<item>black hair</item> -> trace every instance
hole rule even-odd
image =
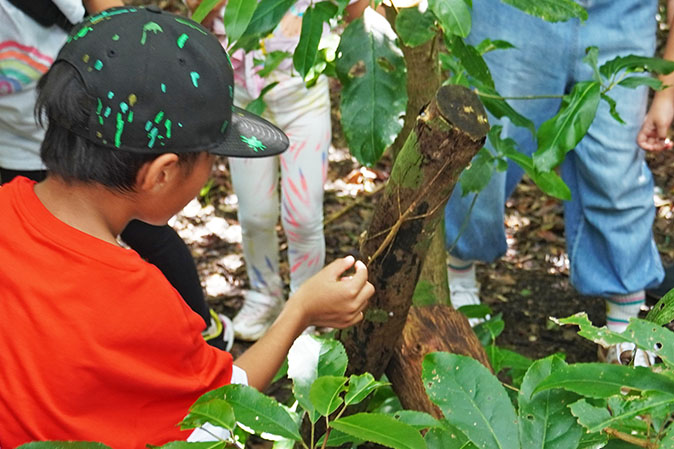
[[[160,154],[142,154],[105,147],[89,140],[72,131],[72,129],[87,129],[91,111],[95,109],[95,98],[88,94],[79,74],[68,62],[56,62],[38,82],[38,96],[35,108],[36,121],[44,128],[44,119],[48,121],[46,133],[40,149],[41,158],[49,173],[57,176],[67,182],[99,183],[111,189],[121,191],[133,191],[137,174],[142,165],[155,159]],[[198,152],[178,153],[179,161],[190,169],[199,156]]]

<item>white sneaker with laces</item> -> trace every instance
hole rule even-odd
[[[233,327],[236,338],[247,341],[256,341],[264,334],[278,316],[284,305],[284,301],[280,298],[269,296],[256,291],[249,290],[244,293],[244,299],[243,306],[233,320]]]

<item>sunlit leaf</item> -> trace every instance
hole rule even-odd
[[[550,356],[533,363],[527,372],[522,383],[518,399],[520,422],[520,443],[523,448],[540,449],[576,449],[581,438],[583,430],[569,410],[568,405],[579,398],[575,393],[562,390],[547,390],[533,395],[533,392],[537,385],[554,371],[566,365],[563,360],[555,356]]]
[[[225,400],[231,404],[235,411],[237,421],[259,433],[265,432],[295,440],[301,440],[297,425],[287,410],[280,405],[276,400],[263,394],[251,387],[233,384],[223,387]]]
[[[406,46],[413,47],[420,45],[428,41],[434,37],[436,33],[434,29],[434,23],[435,17],[429,8],[422,12],[416,7],[401,8],[396,16],[395,25],[396,32]]]
[[[336,429],[352,435],[364,440],[369,441],[397,449],[425,449],[424,441],[419,432],[412,427],[397,420],[391,416],[371,413],[358,413],[332,421],[331,425]]]
[[[223,19],[226,33],[229,42],[233,42],[237,40],[241,37],[248,26],[257,6],[257,2],[249,0],[228,0]]]
[[[502,0],[503,2],[511,5],[529,14],[543,19],[549,22],[555,22],[564,21],[575,18],[585,21],[588,17],[587,11],[581,6],[573,0]]]
[[[435,15],[443,29],[445,33],[459,36],[464,38],[467,37],[471,29],[471,12],[465,0],[429,0],[428,5]]]
[[[584,136],[595,118],[600,99],[600,84],[595,81],[579,82],[574,86],[570,94],[564,97],[560,110],[555,116],[541,124],[537,132],[538,148],[533,157],[535,167],[542,172],[550,171],[562,162],[567,152],[573,149]]]
[[[601,66],[599,70],[604,77],[610,78],[623,70],[632,71],[647,71],[659,74],[667,74],[674,71],[674,61],[664,60],[660,58],[639,56],[632,55],[620,56],[608,61]]]
[[[304,78],[316,61],[319,44],[323,30],[324,23],[336,14],[337,10],[337,6],[329,2],[319,2],[309,7],[305,12],[302,18],[302,24],[300,38],[293,55],[293,65],[300,75]]]
[[[246,28],[237,45],[249,51],[253,46],[257,44],[259,37],[266,35],[274,29],[288,10],[295,2],[295,0],[260,0],[247,27]]]
[[[407,103],[406,70],[403,55],[396,43],[397,38],[386,19],[368,8],[362,17],[349,24],[343,33],[339,48],[341,56],[337,61],[337,73],[342,85],[340,109],[341,113],[341,122],[352,154],[362,165],[372,165],[379,159],[383,152],[395,139],[402,128]]]
[[[477,446],[484,449],[519,449],[517,430],[517,418],[511,402],[499,380],[484,366],[472,358],[455,354],[443,353],[430,353],[423,360],[422,377],[428,396],[441,410],[448,421],[462,432]]]
[[[538,385],[535,392],[544,391],[551,388],[561,388],[581,394],[588,397],[605,398],[619,394],[624,389],[638,391],[656,391],[668,393],[674,391],[674,380],[664,375],[654,372],[648,368],[594,363],[579,363],[560,368]]]
[[[323,376],[316,379],[311,386],[309,397],[317,412],[324,416],[328,416],[335,411],[344,402],[340,394],[346,390],[345,384],[348,378],[341,376]]]
[[[203,0],[196,9],[191,16],[192,20],[200,23],[211,11],[218,4],[220,0]]]
[[[664,325],[674,321],[674,290],[671,290],[663,296],[649,312],[646,319],[660,325]]]

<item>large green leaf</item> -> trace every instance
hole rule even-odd
[[[435,15],[438,21],[446,34],[456,35],[464,38],[467,37],[471,29],[471,12],[465,0],[429,0],[428,5]]]
[[[207,423],[230,430],[234,429],[236,425],[236,421],[233,409],[229,403],[223,399],[212,399],[212,400],[195,404],[191,407],[189,413],[180,424],[181,429],[193,429]]]
[[[446,40],[448,45],[454,57],[456,57],[461,65],[471,77],[479,81],[479,86],[485,86],[490,89],[494,89],[494,82],[492,78],[490,70],[479,51],[474,47],[468,44],[460,37],[454,36]]]
[[[662,297],[651,310],[645,318],[659,325],[664,325],[674,321],[674,289],[671,290]]]
[[[18,446],[17,449],[110,449],[109,447],[101,443],[95,442],[71,441],[42,441],[40,442],[31,442]]]
[[[580,363],[560,368],[540,383],[534,392],[544,391],[551,388],[561,388],[581,394],[585,396],[597,398],[605,398],[615,395],[620,394],[622,389],[628,389],[637,391],[658,391],[666,393],[674,391],[674,381],[666,376],[652,371],[648,368],[594,363]]]
[[[494,168],[495,159],[486,148],[482,148],[478,153],[471,161],[468,167],[461,173],[459,181],[461,185],[462,192],[462,196],[466,196],[470,193],[479,193],[487,186],[491,179]]]
[[[518,400],[520,421],[520,443],[522,448],[533,449],[576,449],[581,438],[583,430],[569,410],[568,405],[579,398],[576,394],[562,390],[547,390],[533,395],[533,392],[537,385],[554,371],[567,365],[562,359],[556,356],[552,356],[534,362],[527,372],[521,386]]]
[[[434,23],[435,18],[432,12],[428,8],[422,13],[417,6],[409,8],[400,8],[395,20],[395,28],[398,35],[406,46],[413,47],[423,44],[435,36]]]
[[[316,379],[313,383],[310,390],[310,399],[316,411],[324,416],[328,416],[336,410],[344,401],[340,394],[346,390],[345,384],[348,378],[341,376],[323,376]]]
[[[570,325],[576,325],[580,328],[578,335],[606,347],[620,343],[629,342],[635,343],[639,348],[653,352],[669,365],[674,365],[674,333],[659,325],[646,320],[632,319],[624,332],[620,333],[613,332],[604,327],[599,328],[592,325],[586,313],[582,312],[566,318],[553,320],[559,324]]]
[[[192,15],[191,19],[197,22],[201,22],[211,11],[217,4],[221,0],[203,0],[199,5]]]
[[[265,432],[299,441],[301,437],[298,430],[298,426],[287,410],[274,399],[263,394],[251,387],[243,385],[232,384],[223,387],[225,400],[231,404],[235,411],[237,421],[259,433]]]
[[[651,410],[662,407],[666,407],[670,410],[674,409],[674,394],[670,394],[658,392],[649,392],[640,398],[614,397],[609,399],[608,407],[592,405],[584,399],[570,405],[571,413],[578,418],[578,422],[584,426],[590,432],[598,432],[607,427],[613,427],[618,423],[626,419],[648,414]]]
[[[340,431],[354,436],[366,441],[369,441],[389,447],[397,449],[425,449],[425,443],[419,432],[412,427],[395,419],[391,416],[372,413],[358,413],[331,422],[331,426]]]
[[[241,37],[248,26],[252,18],[258,3],[248,0],[228,0],[224,15],[224,24],[227,37],[230,43],[233,43]]]
[[[585,135],[595,117],[601,94],[601,84],[595,81],[584,81],[576,84],[569,95],[565,96],[559,112],[540,126],[537,133],[538,148],[533,156],[535,167],[541,172],[550,171],[562,162],[567,152],[573,149]]]
[[[654,72],[658,74],[667,74],[674,71],[674,61],[669,61],[658,58],[631,55],[626,56],[619,56],[603,64],[599,69],[601,74],[606,78],[610,78],[623,70],[630,72],[637,71],[647,71]]]
[[[249,37],[255,42],[258,38],[267,34],[273,30],[278,24],[290,7],[294,4],[295,0],[260,0],[242,36],[242,38]],[[251,48],[250,39],[242,46],[248,50]]]
[[[406,70],[402,53],[396,43],[396,36],[386,19],[368,8],[363,17],[354,21],[344,30],[338,51],[342,55],[337,59],[336,70],[343,87],[341,93],[341,122],[352,154],[362,165],[372,165],[378,160],[383,152],[395,139],[402,128],[407,101],[406,82]]]
[[[583,21],[587,20],[588,16],[587,11],[573,0],[502,0],[502,2],[509,4],[529,14],[543,19],[549,22],[554,22],[565,21],[573,18],[577,18]]]
[[[430,353],[423,360],[422,377],[428,396],[442,411],[447,421],[461,431],[477,446],[484,449],[518,449],[517,418],[512,405],[503,387],[497,378],[486,368],[474,359],[464,356],[446,353]]]
[[[324,23],[326,22],[337,13],[337,6],[329,2],[319,2],[309,7],[305,12],[302,18],[302,24],[300,38],[293,55],[293,63],[295,68],[303,78],[305,77],[316,61],[319,43],[320,42]]]

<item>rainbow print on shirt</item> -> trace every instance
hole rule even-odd
[[[14,41],[5,41],[0,43],[0,95],[6,95],[20,91],[26,86],[36,81],[46,72],[53,61],[53,58],[43,54],[34,47],[26,46]]]

